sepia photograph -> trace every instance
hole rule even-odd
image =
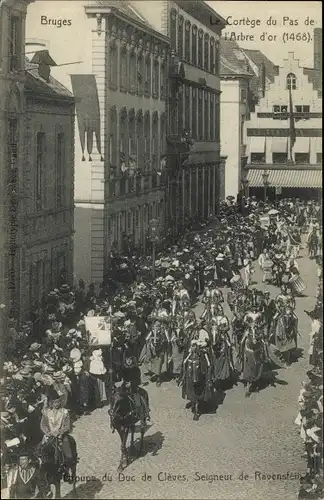
[[[320,1],[181,0],[0,0],[0,343],[1,499],[324,500],[323,453],[323,326],[322,222],[322,5]]]

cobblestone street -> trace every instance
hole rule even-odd
[[[227,391],[225,399],[215,414],[201,415],[199,422],[194,422],[190,410],[185,410],[185,402],[181,397],[181,390],[174,381],[164,383],[159,389],[152,382],[146,386],[150,396],[151,412],[151,425],[146,434],[144,456],[134,460],[119,477],[117,471],[120,444],[118,435],[111,432],[106,408],[97,410],[90,415],[80,418],[75,424],[73,434],[77,441],[80,459],[78,470],[80,481],[77,488],[78,498],[112,498],[116,499],[155,498],[161,499],[168,498],[211,498],[219,500],[283,500],[295,500],[299,485],[298,475],[305,472],[306,462],[302,455],[302,443],[297,427],[294,422],[298,412],[297,400],[301,383],[305,378],[307,369],[310,322],[303,309],[310,310],[315,303],[316,277],[315,264],[305,256],[305,250],[301,250],[301,256],[299,260],[300,272],[307,286],[306,297],[297,299],[296,312],[299,318],[299,347],[303,351],[299,360],[286,369],[277,369],[276,387],[269,386],[248,398],[244,398],[244,389],[241,383]],[[259,267],[256,262],[254,278],[257,288],[263,288]],[[266,475],[292,473],[296,478],[277,480]],[[63,498],[72,498],[69,485],[63,484]],[[273,297],[278,293],[278,288],[267,286]],[[213,481],[212,475],[225,476]],[[201,313],[202,305],[198,304],[196,312]],[[85,476],[92,476],[88,482]]]

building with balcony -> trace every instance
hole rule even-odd
[[[220,100],[221,106],[220,113],[221,125],[220,129],[221,133],[220,137],[221,141],[221,154],[226,157],[225,184],[225,196],[237,196],[240,191],[244,189],[242,175],[242,169],[244,169],[246,161],[246,148],[244,132],[244,124],[248,120],[253,101],[251,98],[253,94],[250,85],[252,79],[255,78],[255,74],[243,50],[238,46],[236,42],[227,40],[221,37],[220,42],[220,59],[221,93]]]
[[[65,39],[57,42],[57,27],[50,25],[42,26],[38,21],[42,15],[52,19],[58,17],[53,2],[41,1],[33,11],[28,35],[46,40],[51,49],[51,54],[59,65],[51,69],[74,94],[76,105],[75,151],[75,231],[74,274],[75,280],[82,278],[88,283],[100,283],[108,266],[111,250],[123,252],[125,248],[135,246],[142,250],[146,250],[149,221],[154,218],[160,220],[159,231],[163,233],[164,221],[164,188],[161,182],[160,167],[160,158],[165,149],[167,73],[169,53],[169,45],[167,37],[155,31],[149,23],[128,2],[100,1],[74,2],[70,5],[64,5],[64,18],[70,22],[61,28],[72,42],[69,46],[68,59],[63,59]]]
[[[131,3],[157,30],[170,38],[172,53],[170,64],[169,75],[167,144],[167,154],[165,158],[167,186],[166,194],[167,200],[167,225],[174,236],[183,231],[189,222],[205,219],[216,212],[219,201],[225,194],[225,165],[220,153],[220,35],[225,23],[224,19],[203,1],[158,1],[150,2],[132,1]]]
[[[245,129],[248,156],[245,174],[248,181],[250,194],[263,197],[265,190],[269,197],[273,198],[277,195],[296,197],[319,197],[322,186],[322,64],[321,57],[322,29],[314,29],[314,68],[307,68],[301,67],[298,60],[293,53],[289,53],[280,66],[274,66],[270,81],[266,87],[248,121]],[[248,57],[255,63],[260,59],[260,51],[245,51]]]

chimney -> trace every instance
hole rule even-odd
[[[314,69],[321,71],[322,71],[322,28],[315,28],[314,31]]]
[[[42,51],[37,51],[34,55],[31,61],[31,63],[38,64],[38,75],[46,81],[49,81],[51,66],[56,66],[56,64],[49,54],[48,50],[40,50]]]

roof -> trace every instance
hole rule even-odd
[[[254,72],[250,68],[248,64],[244,53],[237,43],[234,41],[226,40],[223,36],[220,39],[220,72],[221,76],[240,75],[253,76]]]
[[[318,92],[319,97],[322,97],[322,71],[311,68],[303,68],[303,70],[304,74],[308,76],[308,79],[313,85],[314,90],[317,90]]]
[[[51,76],[49,77],[49,81],[44,80],[38,73],[38,65],[30,63],[27,59],[25,65],[26,71],[26,75],[25,92],[35,94],[39,96],[54,97],[68,98],[73,99],[73,94],[67,89],[59,82]]]
[[[289,169],[274,170],[268,169],[269,175],[268,181],[270,187],[303,188],[318,188],[322,189],[322,170],[316,170],[309,168],[301,170],[295,170],[291,168]],[[251,169],[248,172],[249,187],[263,187],[264,184],[262,175],[264,171],[259,169],[255,170]]]
[[[259,67],[260,66],[264,63],[266,73],[266,77],[270,79],[271,83],[272,81],[273,83],[275,76],[279,75],[279,66],[274,64],[274,63],[267,58],[261,51],[257,50],[246,49],[242,49],[246,55],[250,58],[253,63]]]
[[[138,22],[146,24],[152,28],[152,27],[148,22],[146,18],[144,18],[130,2],[126,0],[89,0],[87,7],[102,7],[115,9],[121,13],[126,15],[130,18]]]

